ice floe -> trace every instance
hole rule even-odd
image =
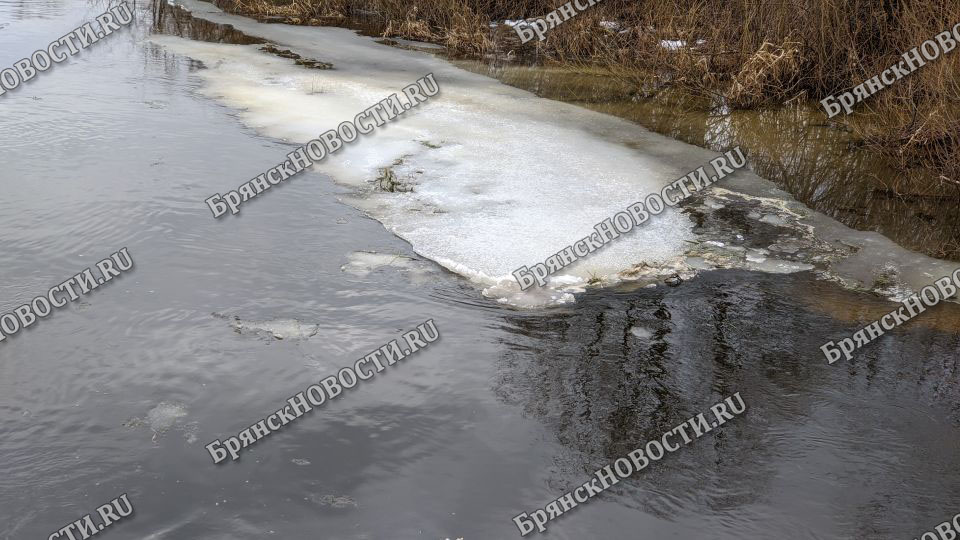
[[[196,15],[278,43],[303,56],[333,63],[336,70],[310,71],[250,46],[204,43],[160,35],[152,39],[172,51],[202,61],[207,68],[195,73],[204,81],[199,92],[236,110],[241,121],[265,135],[300,143],[309,141],[427,73],[434,73],[440,93],[394,122],[348,145],[316,167],[335,181],[356,189],[346,200],[410,243],[416,253],[472,281],[485,295],[513,305],[532,306],[567,303],[586,288],[633,280],[660,283],[674,274],[684,281],[710,268],[742,268],[767,272],[795,272],[813,269],[848,286],[870,289],[875,268],[889,260],[899,267],[905,286],[916,287],[947,273],[950,265],[904,250],[878,234],[855,232],[809,209],[746,169],[712,187],[708,194],[662,214],[553,276],[547,287],[521,292],[510,272],[537,263],[593,231],[593,226],[715,157],[716,153],[654,134],[631,122],[547,99],[458,68],[433,55],[385,46],[346,29],[265,24],[229,14],[198,0],[179,1]],[[277,338],[311,335],[317,328],[294,321],[237,322],[237,331],[263,331]],[[410,272],[404,259],[380,265],[375,256],[355,255],[343,268],[356,276],[387,266]],[[378,188],[385,170],[404,189],[389,192]],[[208,185],[211,193],[236,186],[238,178]],[[673,49],[686,45],[682,40],[664,40],[661,45]],[[324,92],[312,92],[319,78]]]

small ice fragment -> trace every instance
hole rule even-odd
[[[313,494],[308,497],[309,499],[322,506],[327,506],[340,509],[341,508],[356,507],[358,506],[355,500],[348,496],[324,495],[320,496]]]
[[[574,285],[583,284],[583,279],[579,277],[565,274],[563,275],[552,276],[549,280],[551,284],[557,286]]]
[[[654,333],[650,330],[639,326],[633,326],[630,330],[631,334],[638,338],[643,339],[648,339],[652,337]]]
[[[177,403],[162,402],[147,413],[146,422],[155,433],[161,433],[171,428],[176,422],[180,418],[187,416],[187,409],[184,405]]]
[[[232,325],[237,332],[243,334],[250,332],[266,334],[271,336],[275,339],[281,340],[286,339],[305,339],[311,337],[317,333],[319,329],[319,325],[313,324],[306,324],[294,319],[279,319],[268,321],[247,321],[238,319],[234,319]]]
[[[759,221],[777,226],[786,226],[787,224],[785,220],[781,217],[774,214],[765,214]]]
[[[341,266],[341,271],[361,277],[365,276],[378,269],[386,267],[392,267],[409,270],[417,267],[415,260],[409,257],[398,254],[393,254],[361,251],[348,254],[348,263]]]

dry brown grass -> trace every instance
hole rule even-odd
[[[472,54],[480,54],[492,46],[488,29],[489,17],[475,10],[464,0],[431,0],[416,2],[400,0],[215,0],[216,5],[233,12],[259,17],[279,17],[293,24],[320,24],[332,18],[361,19],[377,28],[384,37],[398,37],[442,44],[454,51]]]
[[[731,108],[753,108],[826,97],[852,88],[897,62],[902,53],[960,22],[960,2],[955,0],[605,0],[548,32],[546,42],[525,45],[537,49],[538,58],[554,62],[600,66],[645,95],[668,86]],[[559,0],[294,0],[216,0],[222,7],[246,14],[280,16],[305,25],[324,17],[361,17],[376,20],[383,35],[441,43],[456,52],[473,54],[521,48],[518,40],[496,43],[489,22],[542,16],[563,3]],[[960,186],[960,53],[955,50],[858,105],[858,114],[869,118],[850,127],[875,150],[895,157],[905,167],[933,167],[947,184]],[[681,40],[689,46],[672,49],[661,46],[663,40]],[[601,20],[619,24],[615,31],[601,27]]]
[[[901,54],[960,22],[960,2],[953,0],[910,2],[899,0],[644,0],[608,0],[547,34],[546,53],[563,60],[572,59],[602,65],[617,77],[632,84],[639,93],[649,94],[665,87],[678,88],[690,94],[709,98],[713,106],[748,108],[783,105],[794,101],[817,99],[847,91],[901,60]],[[945,187],[960,188],[960,52],[955,51],[945,55],[858,105],[857,115],[867,119],[847,126],[873,150],[896,158],[903,169],[928,168],[936,171]],[[616,21],[620,26],[617,33],[601,30],[599,20]],[[686,47],[671,49],[661,46],[663,40],[684,40]]]

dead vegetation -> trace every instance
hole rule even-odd
[[[279,17],[296,24],[320,24],[331,19],[362,19],[372,22],[383,36],[436,42],[457,53],[523,56],[522,49],[535,49],[539,61],[597,67],[625,82],[638,94],[651,96],[667,86],[700,98],[710,107],[757,108],[814,100],[849,90],[902,60],[900,55],[960,22],[960,2],[953,0],[908,1],[904,0],[603,0],[547,33],[546,41],[521,45],[512,30],[502,24],[492,29],[490,22],[543,16],[564,2],[544,0],[345,0],[215,0],[224,9],[260,17]],[[858,105],[856,115],[866,120],[846,124],[847,118],[839,117],[841,128],[850,130],[875,151],[894,158],[904,169],[922,167],[934,170],[945,186],[960,186],[960,51],[942,56]]]
[[[324,70],[333,69],[333,64],[312,59],[304,58],[298,54],[286,49],[281,49],[274,45],[268,44],[259,49],[263,51],[280,57],[294,60],[296,64],[312,69],[319,69]]]
[[[377,188],[383,191],[393,193],[405,193],[413,191],[413,187],[407,183],[401,180],[394,170],[395,167],[402,165],[404,161],[409,156],[405,156],[394,161],[392,165],[386,167],[380,168],[376,184]]]

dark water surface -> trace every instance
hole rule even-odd
[[[0,312],[6,312],[125,246],[136,265],[120,278],[0,344],[0,539],[43,538],[125,492],[136,512],[97,536],[120,539],[508,539],[520,536],[510,518],[543,506],[605,465],[735,391],[747,402],[747,413],[550,524],[546,538],[855,539],[913,538],[960,512],[960,400],[958,365],[960,306],[940,305],[846,360],[828,366],[818,348],[892,309],[891,303],[818,280],[810,273],[778,275],[736,271],[708,272],[682,286],[594,291],[562,310],[518,311],[488,302],[468,283],[419,257],[378,223],[337,200],[347,191],[320,174],[306,173],[261,198],[240,216],[214,221],[202,199],[275,166],[292,146],[259,136],[237,122],[232,111],[196,95],[200,65],[143,41],[145,26],[112,36],[0,99]],[[427,318],[434,318],[442,336],[437,343],[256,444],[236,462],[215,466],[202,445],[233,434],[280,408],[287,398]],[[104,10],[81,0],[0,1],[0,66],[8,66]],[[292,319],[320,326],[314,337],[283,340],[235,329],[216,313],[253,321]],[[340,270],[356,250],[393,253],[416,259],[409,268],[384,267],[363,275]]]

